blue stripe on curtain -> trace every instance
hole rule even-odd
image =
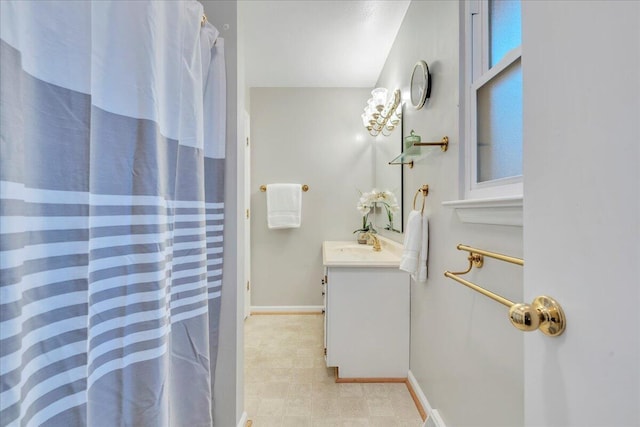
[[[188,136],[186,146],[177,135],[167,136],[160,130],[182,128],[106,110],[94,104],[92,95],[46,81],[35,71],[26,71],[24,63],[38,60],[6,41],[2,32],[1,53],[0,121],[0,426],[64,425],[210,426],[222,277],[224,210],[224,158],[207,154],[224,152],[224,138],[213,141],[210,129],[191,129],[187,135],[206,135],[204,142]],[[206,97],[221,96],[219,80],[224,81],[222,52],[205,45],[203,54],[187,49],[190,66],[207,70],[211,63],[219,62],[186,97],[183,83],[181,97],[202,103],[201,115],[212,115],[225,109]],[[195,2],[148,2],[145,7],[127,11],[130,20],[141,10],[158,16],[172,10],[182,10],[207,44],[218,34],[211,26],[200,29],[201,6]],[[18,13],[20,5],[3,1],[3,14]],[[79,15],[88,7],[78,3]],[[162,41],[156,41],[155,49],[162,49]],[[73,8],[70,2],[60,7]]]

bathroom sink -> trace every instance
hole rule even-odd
[[[346,244],[344,245],[339,245],[333,249],[337,251],[346,254],[357,256],[368,256],[373,251],[372,246],[368,245],[356,244]]]
[[[380,267],[399,266],[402,249],[402,245],[385,238],[379,237],[380,242],[382,247],[382,251],[374,251],[372,246],[368,245],[363,245],[350,241],[327,241],[323,242],[323,264],[326,266],[365,266]]]

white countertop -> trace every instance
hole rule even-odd
[[[322,245],[323,259],[323,265],[333,267],[358,267],[362,266],[367,267],[399,267],[403,246],[385,237],[377,236],[381,244],[382,250],[378,252],[374,251],[372,246],[359,244],[355,240],[351,241],[324,241]]]

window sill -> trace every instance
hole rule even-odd
[[[513,197],[505,197],[485,199],[465,200],[448,201],[441,203],[444,207],[454,208],[461,222],[468,223],[500,225],[523,227],[523,200],[522,196],[515,196]]]

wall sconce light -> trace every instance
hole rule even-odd
[[[376,136],[381,133],[385,136],[389,136],[394,129],[400,122],[402,116],[401,93],[398,88],[388,97],[388,90],[384,88],[376,88],[371,91],[372,97],[368,101],[363,114],[361,115],[363,124],[372,136]]]

